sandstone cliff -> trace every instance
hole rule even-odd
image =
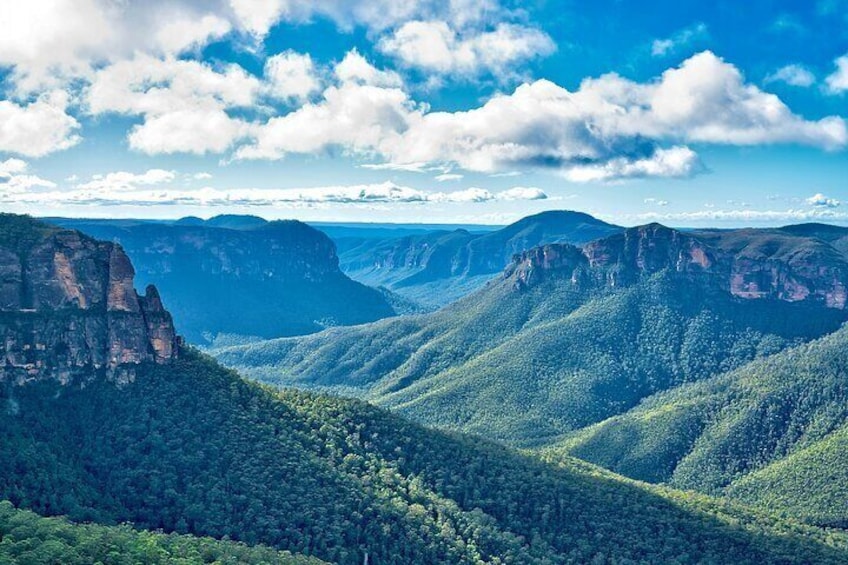
[[[805,302],[842,310],[848,308],[848,257],[823,239],[788,234],[775,230],[749,230],[684,232],[656,224],[650,224],[629,229],[609,237],[588,243],[581,248],[565,244],[553,244],[533,249],[516,255],[504,275],[518,289],[526,288],[548,276],[570,279],[576,287],[601,287],[612,288],[630,285],[645,277],[664,271],[706,289],[728,293],[739,299],[752,300],[763,299],[790,302]]]
[[[139,296],[133,287],[134,269],[124,251],[116,244],[94,240],[75,231],[58,229],[28,217],[2,214],[0,218],[0,340],[2,359],[0,382],[22,383],[27,381],[52,378],[64,382],[100,374],[119,381],[133,378],[133,366],[146,362],[167,363],[177,355],[178,341],[170,315],[164,308],[155,288],[148,287],[145,296]]]

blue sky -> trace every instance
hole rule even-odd
[[[168,218],[236,212],[302,220],[502,224],[545,209],[576,209],[627,225],[657,220],[672,225],[771,225],[805,221],[848,222],[848,0],[719,2],[513,2],[493,0],[412,0],[408,2],[340,0],[33,0],[0,4],[0,209],[41,215]]]

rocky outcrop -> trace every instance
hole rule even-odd
[[[729,293],[739,299],[752,300],[763,299],[790,302],[807,302],[835,309],[848,309],[848,257],[822,239],[788,234],[774,230],[751,230],[684,232],[655,224],[626,229],[621,233],[591,242],[580,248],[566,244],[545,245],[516,255],[503,276],[517,289],[523,289],[549,277],[571,280],[574,285],[614,288],[627,286],[660,272],[666,272],[707,289]]]
[[[118,381],[132,379],[135,365],[147,362],[166,363],[177,357],[178,341],[170,315],[164,308],[155,288],[149,286],[145,296],[139,296],[133,287],[134,269],[121,247],[112,243],[98,241],[74,231],[56,229],[25,216],[0,215],[0,340],[2,355],[0,382],[23,383],[31,380],[56,379],[63,383],[100,374]]]

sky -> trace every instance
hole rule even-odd
[[[848,0],[717,2],[596,0],[592,2],[475,0],[0,0],[0,210],[45,216],[169,218],[237,213],[312,221],[504,224],[543,210],[573,208],[625,226],[657,221],[674,226],[756,226],[818,221],[848,225]]]

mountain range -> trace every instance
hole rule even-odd
[[[268,341],[216,350],[217,358],[254,378],[278,385],[331,390],[368,399],[424,423],[474,433],[521,447],[548,446],[574,431],[629,410],[653,394],[693,381],[700,381],[837,330],[848,317],[846,302],[848,259],[824,240],[774,230],[689,233],[654,224],[626,230],[580,247],[554,243],[519,254],[495,283],[435,313],[389,320],[351,328],[337,328],[303,338]]]
[[[339,248],[341,268],[354,279],[373,286],[383,286],[427,308],[436,308],[445,305],[478,289],[503,270],[515,254],[545,244],[562,242],[580,244],[621,231],[620,227],[605,223],[586,214],[570,211],[549,211],[527,217],[500,229],[488,231],[471,231],[467,229],[437,230],[400,237],[386,238],[376,242],[369,238],[339,237],[335,239]]]
[[[320,393],[275,389],[254,384],[183,343],[155,285],[136,293],[134,268],[121,246],[20,216],[0,217],[0,311],[5,361],[0,376],[0,500],[0,557],[16,562],[150,562],[395,563],[588,563],[623,562],[843,563],[848,552],[842,489],[846,437],[846,273],[843,232],[818,225],[769,230],[682,232],[654,224],[623,230],[578,246],[556,242],[517,253],[499,277],[468,297],[436,312],[215,350],[220,358],[262,381],[364,397],[392,410]],[[438,431],[407,420],[405,416],[448,431]],[[256,227],[209,228],[252,232]]]

